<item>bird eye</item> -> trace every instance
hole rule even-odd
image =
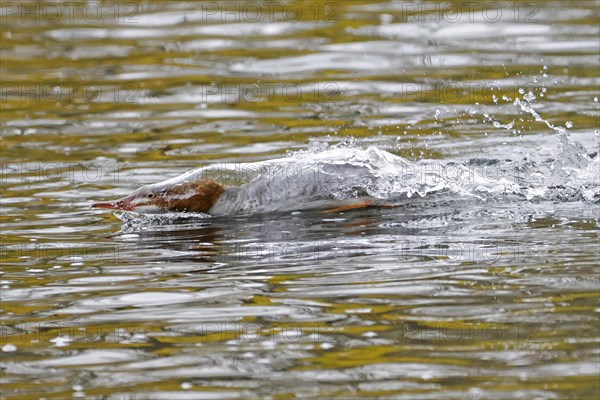
[[[148,192],[146,195],[147,198],[150,199],[154,198],[155,196],[156,195],[152,192]]]

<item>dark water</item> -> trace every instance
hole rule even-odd
[[[102,3],[1,3],[2,140],[1,397],[7,399],[53,398],[130,399],[277,398],[454,398],[591,399],[599,396],[599,199],[599,1],[438,3],[355,1],[340,2],[170,2]],[[122,196],[141,185],[173,177],[192,168],[219,163],[243,163],[283,157],[317,157],[332,149],[350,158],[371,146],[408,159],[410,178],[396,207],[328,213],[306,210],[208,218],[160,218],[113,214],[88,208],[92,202]],[[393,186],[394,179],[384,174],[378,196]]]

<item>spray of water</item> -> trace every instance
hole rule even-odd
[[[522,112],[528,114],[555,132],[558,149],[557,157],[545,162],[537,163],[527,160],[474,160],[464,163],[446,161],[408,160],[373,146],[363,150],[353,137],[334,145],[318,141],[312,142],[306,150],[288,153],[286,157],[254,163],[228,164],[216,164],[186,173],[186,179],[193,180],[207,178],[219,180],[229,187],[210,213],[214,215],[246,214],[334,207],[342,202],[365,198],[381,205],[398,205],[416,197],[429,197],[443,201],[448,195],[484,201],[569,201],[600,202],[599,156],[590,157],[582,145],[572,140],[566,127],[553,125],[534,108],[535,94],[521,90],[522,98],[510,99],[504,96],[504,101],[509,101]],[[514,129],[515,121],[503,124],[487,113],[481,113],[495,128]],[[168,219],[181,218],[181,215],[163,215],[151,218]],[[120,216],[127,224],[133,221],[130,212]],[[194,218],[206,218],[206,215],[188,215]]]

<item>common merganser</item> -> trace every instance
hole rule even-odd
[[[144,186],[136,190],[130,195],[123,198],[108,202],[93,203],[92,207],[112,210],[135,211],[146,213],[167,212],[212,213],[211,211],[227,208],[223,203],[228,202],[227,196],[223,196],[227,189],[223,184],[211,179],[204,179],[197,181],[189,181],[176,178],[154,184]],[[325,210],[324,212],[338,212],[376,205],[373,200],[362,197],[345,201],[338,201],[339,206]]]
[[[171,212],[204,213],[216,216],[316,209],[334,212],[373,206],[389,206],[398,198],[412,190],[413,182],[404,178],[403,171],[413,172],[414,167],[406,160],[371,146],[368,150],[338,148],[314,154],[299,154],[292,157],[237,164],[233,163],[213,164],[192,170],[164,181],[143,186],[124,198],[112,201],[94,203],[92,207],[112,210],[133,211],[143,213],[156,213]],[[414,172],[407,177],[414,180]]]

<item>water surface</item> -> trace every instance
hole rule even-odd
[[[106,3],[98,20],[77,5],[71,17],[54,18],[38,3],[39,20],[8,5],[2,5],[2,201],[1,334],[2,398],[183,399],[218,398],[523,398],[596,398],[599,390],[598,243],[600,186],[598,182],[599,54],[598,1],[508,2],[475,4],[472,9],[431,1],[420,3],[377,1],[276,3],[272,10],[257,2],[258,20],[244,7],[225,15],[207,3],[170,1]],[[332,150],[350,159],[369,148],[403,157],[410,167],[370,188],[381,197],[394,187],[404,189],[395,206],[326,214],[317,210],[285,211],[207,218],[192,217],[160,218],[113,214],[88,208],[93,202],[123,196],[139,186],[172,177],[197,167],[285,158],[310,160]]]

